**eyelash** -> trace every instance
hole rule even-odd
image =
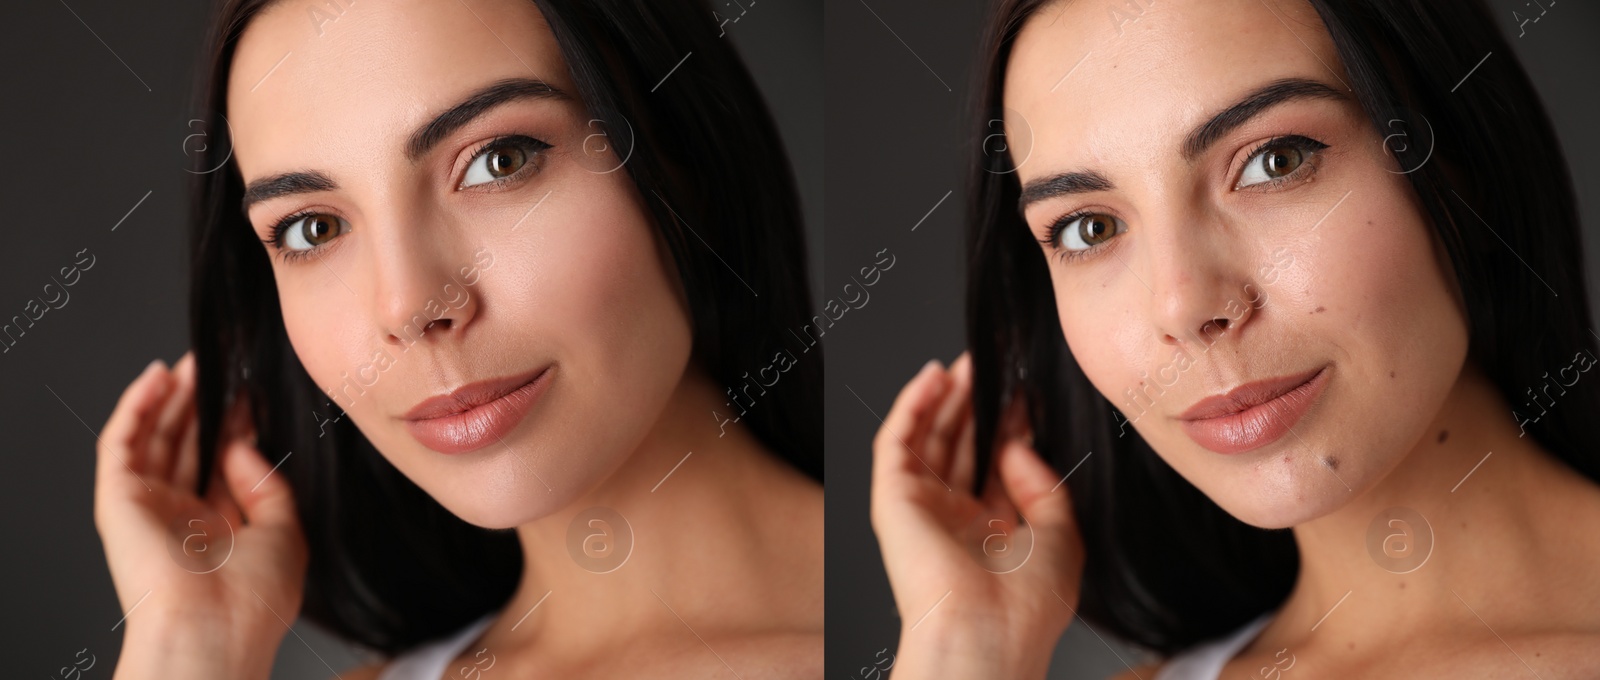
[[[552,148],[551,144],[527,135],[519,134],[510,134],[496,137],[481,145],[470,154],[467,166],[468,170],[485,152],[497,147],[511,145],[520,146],[527,156],[523,166],[511,175],[471,187],[461,187],[461,182],[465,181],[465,170],[462,178],[456,182],[457,190],[478,189],[489,187],[499,187],[522,179],[527,172],[532,172],[543,153]]]
[[[1258,146],[1246,156],[1246,161],[1241,167],[1241,172],[1264,151],[1270,148],[1284,146],[1293,148],[1305,155],[1305,161],[1288,175],[1278,178],[1274,178],[1245,189],[1273,188],[1301,180],[1316,170],[1315,163],[1321,151],[1328,149],[1329,145],[1312,138],[1297,134],[1280,135]]]
[[[1059,238],[1066,228],[1077,220],[1096,213],[1094,209],[1080,209],[1059,218],[1050,224],[1047,228],[1047,236],[1039,241],[1053,249],[1062,262],[1069,262],[1080,261],[1098,254],[1103,248],[1096,246],[1076,251],[1059,246]]]
[[[269,228],[270,237],[261,240],[274,248],[285,263],[293,263],[319,254],[326,248],[319,246],[304,250],[296,250],[288,249],[283,246],[284,236],[291,225],[305,218],[325,212],[312,209],[304,209],[291,214],[280,219]]]
[[[523,134],[510,134],[496,137],[481,145],[469,156],[468,167],[490,149],[511,144],[520,145],[527,156],[525,164],[511,175],[483,184],[463,188],[459,185],[464,179],[456,181],[457,190],[476,189],[487,187],[500,187],[521,179],[535,167],[539,155],[551,148],[551,144]],[[260,240],[273,248],[285,263],[292,263],[320,255],[326,246],[318,246],[304,250],[285,249],[283,242],[288,229],[298,221],[323,212],[313,209],[305,209],[290,214],[280,219],[269,228],[270,237]]]
[[[1329,148],[1328,144],[1302,135],[1290,134],[1275,137],[1259,145],[1247,155],[1245,163],[1241,166],[1240,173],[1264,151],[1273,147],[1286,146],[1297,149],[1305,155],[1305,160],[1288,175],[1248,187],[1234,189],[1243,190],[1275,189],[1289,183],[1300,181],[1316,170],[1315,164],[1322,150]],[[1038,240],[1053,250],[1063,262],[1083,261],[1099,254],[1104,248],[1099,245],[1076,251],[1061,247],[1058,242],[1064,230],[1078,219],[1100,212],[1094,209],[1080,209],[1056,219],[1047,228],[1046,237]]]

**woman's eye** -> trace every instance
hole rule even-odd
[[[280,230],[280,241],[284,250],[297,251],[309,250],[328,242],[348,230],[348,223],[336,216],[325,214],[311,214],[297,219],[283,226]]]
[[[461,185],[464,188],[501,181],[516,174],[532,161],[537,153],[548,146],[533,140],[509,139],[493,143],[481,151],[470,161]]]
[[[1075,217],[1068,217],[1056,227],[1061,247],[1071,251],[1083,251],[1109,240],[1117,234],[1126,230],[1125,225],[1115,217],[1106,214],[1093,213]]]
[[[1236,188],[1242,188],[1271,182],[1291,176],[1298,170],[1318,151],[1328,146],[1308,138],[1291,137],[1270,142],[1259,150],[1246,161]]]

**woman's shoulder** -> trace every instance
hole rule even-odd
[[[1151,662],[1130,667],[1126,672],[1112,676],[1111,680],[1151,680],[1157,676],[1163,664],[1160,662]]]
[[[737,653],[750,664],[750,676],[779,679],[822,677],[824,639],[821,632],[770,632],[761,634],[743,635],[728,640],[730,653]]]
[[[378,663],[358,667],[341,673],[336,676],[336,680],[377,680],[380,676],[386,664]]]

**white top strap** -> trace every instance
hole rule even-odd
[[[448,637],[421,646],[399,655],[390,662],[379,676],[379,680],[440,680],[444,678],[448,665],[481,635],[497,617],[498,612],[492,612]]]
[[[1275,612],[1267,612],[1226,637],[1197,645],[1172,657],[1156,675],[1155,680],[1217,680],[1224,666],[1240,650],[1254,640],[1260,632],[1272,619]]]

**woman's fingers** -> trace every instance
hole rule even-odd
[[[901,474],[927,474],[929,471],[913,444],[924,439],[930,426],[930,414],[945,390],[948,380],[947,374],[937,360],[930,360],[901,390],[874,439],[874,478],[884,482]]]
[[[194,405],[195,369],[193,355],[191,351],[185,354],[172,368],[171,386],[161,408],[147,454],[149,475],[157,478],[170,481],[175,465],[177,450],[184,436],[186,424],[193,419],[195,411]]]
[[[961,429],[970,419],[971,403],[972,368],[969,354],[965,352],[950,366],[948,384],[933,415],[930,430],[920,449],[925,461],[934,472],[948,483]]]
[[[165,388],[166,369],[159,359],[150,363],[124,390],[101,432],[96,449],[97,462],[96,467],[97,483],[105,488],[133,486],[143,487],[141,470],[144,466],[143,450],[137,446],[141,439],[141,424],[157,406]]]
[[[973,493],[972,488],[974,482],[976,462],[976,419],[970,414],[970,406],[968,415],[964,420],[953,446],[948,482],[952,487],[965,493]]]
[[[182,436],[175,450],[174,470],[171,477],[173,486],[194,494],[197,489],[199,458],[199,420],[197,416],[188,419],[182,431]]]
[[[1069,489],[1056,471],[1037,453],[1032,444],[1032,432],[1027,420],[1026,409],[1022,397],[1018,396],[1007,411],[1006,437],[1000,443],[996,458],[1000,480],[1011,503],[1032,528],[1037,549],[1063,569],[1076,569],[1082,566],[1066,564],[1059,561],[1081,560],[1081,540],[1072,508]]]
[[[236,406],[239,419],[221,452],[221,467],[228,491],[248,524],[264,526],[298,526],[298,518],[294,509],[291,488],[284,474],[274,468],[258,450],[256,433],[249,414],[248,400],[241,398]]]
[[[243,513],[231,490],[225,472],[230,448],[244,426],[242,422],[247,417],[245,400],[241,397],[228,407],[222,421],[216,447],[215,459],[211,467],[205,498],[207,503],[237,526],[243,524]]]

